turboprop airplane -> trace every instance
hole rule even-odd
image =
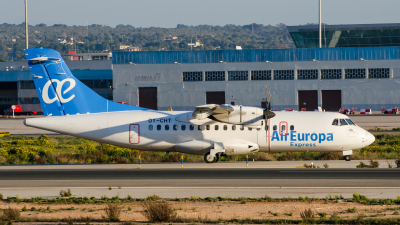
[[[259,152],[343,152],[344,159],[351,160],[352,150],[361,148],[369,145],[376,139],[370,133],[355,124],[345,115],[332,112],[299,112],[271,111],[271,94],[264,110],[256,107],[210,104],[197,106],[194,111],[157,111],[110,101],[104,99],[73,76],[59,53],[49,49],[26,49],[25,53],[38,94],[45,118],[29,118],[24,121],[25,125],[33,127],[137,150],[176,152],[204,155],[204,160],[208,163],[217,162],[221,156],[244,155]]]

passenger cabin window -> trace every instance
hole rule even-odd
[[[240,126],[240,130],[243,131],[244,130],[244,126],[242,126],[244,125]]]
[[[348,119],[345,119],[349,125],[355,125],[355,124],[352,120]]]
[[[173,125],[173,130],[178,130],[178,125]]]
[[[348,123],[344,120],[346,119],[340,119],[340,124],[341,126],[348,125]]]
[[[184,130],[182,131],[186,130],[186,125],[181,125],[181,130]]]
[[[228,128],[227,125],[224,125],[223,128],[225,130],[229,129]]]
[[[206,130],[210,130],[210,125],[206,125]]]
[[[149,129],[148,127],[149,130],[153,130],[153,125],[149,125]]]
[[[277,130],[277,126],[275,124],[273,127],[274,132],[275,131]]]
[[[232,128],[233,131],[237,130],[236,129],[236,125],[233,125]]]
[[[198,125],[198,130],[202,131],[200,130],[202,130],[202,125]]]
[[[215,125],[215,130],[218,130],[219,128],[219,126],[217,125]]]
[[[157,130],[161,130],[161,125],[157,125]]]
[[[190,130],[194,130],[194,125],[190,125]]]
[[[290,128],[291,131],[294,131],[294,125],[291,125]]]
[[[282,123],[281,128],[281,132],[286,132],[286,125],[283,125]]]
[[[252,131],[252,128],[249,127],[248,130],[251,131]]]
[[[165,130],[169,130],[169,125],[165,125]]]
[[[337,126],[338,126],[338,119],[334,119],[332,123],[332,125]]]

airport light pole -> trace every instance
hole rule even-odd
[[[25,0],[25,22],[26,38],[26,49],[28,49],[28,22],[27,7],[27,0]]]
[[[319,0],[319,48],[322,48],[322,32],[321,17],[321,0]]]

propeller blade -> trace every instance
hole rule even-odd
[[[271,93],[269,92],[268,106],[268,110],[271,111]]]

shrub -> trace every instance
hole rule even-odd
[[[142,205],[145,210],[141,213],[151,222],[170,222],[175,221],[177,217],[175,212],[174,211],[171,207],[169,203],[166,202],[148,201]]]
[[[3,215],[4,219],[8,221],[12,221],[18,219],[20,217],[20,213],[18,209],[9,207],[3,210]]]
[[[23,212],[26,212],[27,210],[26,206],[25,205],[22,209]]]
[[[160,199],[160,197],[156,195],[150,195],[152,196],[148,196],[147,199],[147,200],[151,201],[155,201]]]
[[[120,218],[121,210],[118,206],[118,204],[108,204],[105,209],[105,212],[110,221],[117,222],[115,221],[120,221]]]
[[[325,168],[329,168],[329,166],[326,162],[323,166]]]
[[[68,191],[62,190],[61,189],[59,193],[61,197],[68,197],[72,196],[71,190],[69,189],[66,190]]]
[[[358,168],[363,168],[367,167],[367,165],[361,161],[359,165],[355,166]]]
[[[393,211],[393,215],[399,215],[400,214],[399,211],[395,211],[394,213]]]
[[[348,208],[347,212],[350,213],[356,213],[356,211],[357,211],[355,207],[353,208]]]
[[[3,199],[3,194],[0,193],[0,201],[4,200]]]
[[[284,215],[289,216],[293,216],[293,214],[291,213],[284,213]]]
[[[32,206],[31,211],[36,211],[36,209],[37,208],[33,207]]]
[[[132,209],[130,205],[128,208],[128,211],[131,211]]]
[[[307,209],[302,212],[300,212],[300,215],[303,220],[312,219],[314,218],[314,213],[310,208],[308,209]]]
[[[321,217],[319,218],[325,218],[327,214],[322,212],[323,213],[319,213],[317,214]]]

